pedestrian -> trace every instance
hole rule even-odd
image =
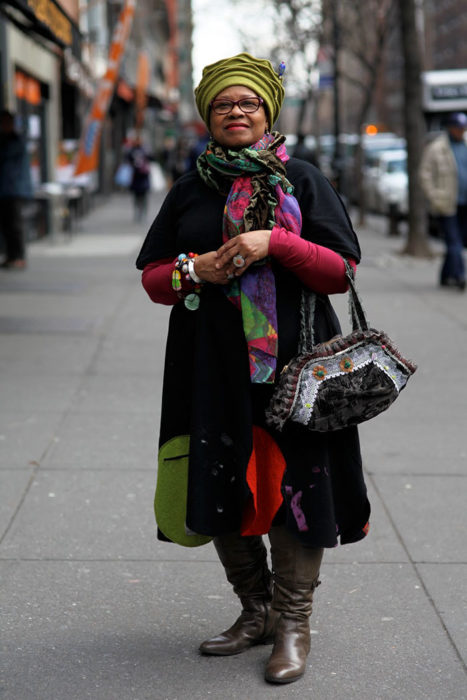
[[[7,110],[1,110],[0,115],[0,230],[3,237],[5,248],[5,258],[1,264],[2,268],[17,269],[24,269],[26,265],[26,254],[22,213],[23,201],[32,197],[33,192],[29,160],[26,144],[23,138],[15,129],[15,115]]]
[[[339,324],[327,295],[347,291],[343,255],[354,267],[360,258],[359,244],[341,200],[319,170],[287,155],[283,135],[270,129],[279,115],[284,96],[282,80],[269,61],[243,53],[207,66],[195,93],[197,107],[212,136],[197,162],[197,169],[176,180],[150,229],[137,260],[145,290],[154,302],[173,305],[167,342],[159,446],[172,461],[189,453],[189,477],[185,523],[187,532],[211,536],[227,577],[243,606],[239,619],[226,631],[201,643],[200,652],[212,655],[235,655],[256,644],[275,641],[264,677],[271,683],[293,682],[304,673],[310,646],[309,618],[324,549],[363,539],[368,529],[369,509],[356,427],[328,434],[314,433],[292,426],[279,433],[266,427],[264,414],[282,367],[296,354],[300,323],[300,301],[303,286],[317,291],[315,341],[324,341],[339,333]],[[272,574],[267,563],[267,552],[262,536],[268,534],[271,548]],[[166,539],[159,526],[158,538]]]
[[[293,150],[292,154],[294,158],[298,158],[306,161],[317,167],[318,167],[318,161],[316,155],[314,151],[308,147],[305,141],[305,136],[301,131],[297,135],[297,140]]]
[[[188,170],[190,165],[188,143],[185,135],[181,133],[176,140],[175,145],[170,154],[170,161],[169,165],[170,173],[170,180],[172,184]]]
[[[466,284],[465,267],[462,249],[467,242],[467,145],[464,139],[464,134],[467,127],[467,117],[463,112],[449,114],[445,122],[446,129],[429,143],[425,147],[420,166],[420,180],[432,213],[437,219],[446,246],[444,259],[440,272],[440,285],[457,287],[464,292]]]
[[[210,133],[206,130],[200,135],[198,137],[195,143],[190,150],[187,162],[187,170],[195,169],[198,157],[205,149],[207,144],[210,139]]]
[[[147,202],[151,184],[150,165],[150,157],[143,145],[141,140],[138,136],[134,142],[128,153],[128,160],[132,168],[132,172],[130,188],[133,194],[134,210],[134,218],[135,222],[139,223],[146,220],[147,214]]]

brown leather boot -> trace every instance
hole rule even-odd
[[[314,589],[319,585],[319,572],[323,554],[323,548],[306,548],[283,527],[273,527],[269,534],[273,567],[274,587],[272,608],[280,614],[276,629],[274,647],[265,672],[265,680],[274,683],[287,683],[295,681],[304,674],[306,667],[306,660],[310,650],[310,637],[309,618],[311,614]]]
[[[267,553],[262,538],[258,536],[242,537],[239,533],[215,537],[213,541],[226,573],[227,579],[232,585],[242,604],[243,609],[241,615],[229,629],[217,636],[203,642],[200,646],[200,653],[214,655],[231,655],[238,654],[256,644],[272,642],[272,637],[278,614],[271,610],[272,586],[272,576],[267,564]]]

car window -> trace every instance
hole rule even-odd
[[[399,160],[395,160],[387,162],[387,173],[407,173],[407,162],[404,158]]]

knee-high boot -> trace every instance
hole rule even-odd
[[[309,618],[311,614],[314,589],[319,585],[319,572],[323,554],[323,548],[306,548],[283,527],[272,527],[269,533],[274,582],[272,607],[280,616],[276,627],[274,647],[266,668],[265,680],[275,683],[288,683],[296,680],[304,674],[306,666],[306,659],[310,649],[310,635]]]
[[[227,579],[232,585],[242,604],[242,614],[229,629],[217,636],[203,642],[200,646],[200,651],[205,654],[218,655],[231,655],[240,653],[254,645],[271,641],[277,614],[271,611],[272,585],[272,576],[267,564],[267,551],[260,535],[244,537],[236,533],[213,538],[213,542],[226,572]]]

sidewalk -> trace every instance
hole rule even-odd
[[[31,244],[26,272],[0,271],[0,493],[0,590],[1,624],[0,697],[4,700],[242,700],[301,698],[328,700],[462,700],[467,697],[467,470],[465,350],[467,343],[467,294],[436,287],[439,260],[414,260],[398,255],[403,241],[386,237],[386,224],[374,216],[359,232],[364,258],[359,270],[359,286],[371,324],[385,330],[420,367],[399,401],[384,414],[361,427],[361,439],[372,509],[371,530],[365,541],[326,552],[312,620],[312,648],[307,676],[286,688],[265,685],[262,674],[269,647],[257,647],[244,654],[228,658],[200,657],[197,651],[200,640],[229,626],[239,609],[211,545],[191,550],[157,541],[152,508],[162,369],[168,309],[151,304],[142,289],[134,261],[147,228],[131,223],[131,200],[124,193],[93,210],[72,238]],[[335,304],[341,318],[346,319],[346,299],[339,296]],[[161,197],[153,197],[151,211],[156,213]]]

